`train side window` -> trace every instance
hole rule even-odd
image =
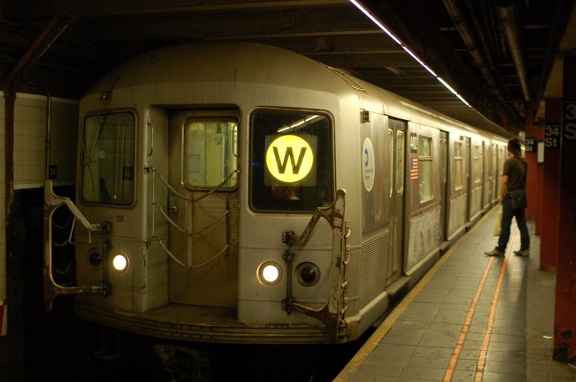
[[[236,171],[237,167],[237,121],[222,119],[199,119],[195,118],[187,121],[184,130],[184,167],[185,174],[184,179],[187,187],[194,189],[211,188],[219,186],[223,189],[235,188],[237,181]]]
[[[405,139],[405,135],[403,131],[397,131],[396,140],[396,172],[395,170],[396,178],[396,194],[399,195],[403,193],[404,189],[404,164],[405,160],[404,155]]]
[[[454,142],[454,184],[455,190],[461,190],[464,186],[464,178],[463,174],[464,168],[463,154],[462,153],[463,147],[462,142]]]
[[[330,117],[314,111],[275,109],[260,109],[252,112],[250,130],[251,165],[250,182],[250,204],[254,210],[263,211],[313,212],[317,207],[331,205],[333,198],[333,152],[332,123]]]
[[[433,180],[432,165],[433,161],[432,154],[432,140],[430,137],[420,136],[418,142],[419,182],[419,190],[420,202],[424,202],[433,199]]]
[[[135,153],[135,115],[129,112],[108,113],[85,117],[82,140],[83,147],[83,164],[82,169],[81,192],[82,199],[86,202],[128,206],[134,202],[134,175]]]

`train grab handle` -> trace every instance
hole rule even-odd
[[[89,232],[98,232],[104,234],[111,232],[111,223],[107,222],[96,224],[90,223],[86,218],[68,197],[57,196],[53,190],[53,184],[51,180],[45,180],[44,199],[44,267],[43,271],[44,281],[44,292],[45,310],[49,312],[52,311],[54,299],[61,295],[89,293],[100,293],[108,296],[111,292],[111,287],[103,283],[99,285],[66,287],[59,284],[55,281],[52,272],[52,246],[53,242],[52,233],[52,219],[54,211],[63,206],[67,207],[73,215],[74,219],[78,219]]]
[[[291,269],[294,255],[291,251],[292,246],[305,246],[319,220],[323,218],[327,220],[333,230],[332,245],[332,260],[330,270],[330,293],[324,306],[318,310],[304,305],[294,300],[291,293],[292,285],[292,278],[288,277],[287,296],[282,302],[282,307],[289,315],[293,309],[314,318],[324,323],[327,337],[330,342],[337,342],[339,337],[346,336],[347,329],[344,317],[347,307],[345,296],[348,280],[346,276],[346,266],[349,261],[350,253],[347,242],[350,235],[350,229],[345,218],[345,201],[346,191],[340,188],[336,193],[334,202],[328,207],[317,209],[301,235],[297,236],[294,232],[283,232],[282,241],[289,246],[283,257]],[[292,269],[287,274],[292,275]]]

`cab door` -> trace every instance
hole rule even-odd
[[[169,264],[169,299],[171,303],[224,307],[237,307],[238,259],[237,243],[238,239],[238,162],[237,153],[238,117],[235,111],[181,111],[171,115],[169,129],[169,181],[170,188],[167,208]]]

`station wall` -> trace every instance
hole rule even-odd
[[[55,186],[74,185],[76,176],[75,170],[76,166],[78,110],[78,101],[59,98],[50,98],[50,126],[48,130],[48,97],[17,92],[15,101],[14,118],[14,189],[42,188],[47,175],[53,180]],[[6,304],[7,294],[7,268],[6,233],[7,225],[6,202],[6,143],[5,102],[0,102],[0,334],[6,334],[6,317],[8,313]],[[47,134],[50,130],[49,168],[46,167],[46,160]],[[0,91],[1,100],[4,100],[4,94]]]

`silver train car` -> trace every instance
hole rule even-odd
[[[224,343],[343,343],[355,340],[384,317],[395,297],[412,288],[439,258],[447,247],[497,201],[500,169],[504,159],[505,138],[496,138],[334,69],[287,50],[252,43],[200,43],[162,48],[131,60],[103,77],[81,100],[76,201],[55,195],[48,180],[45,189],[45,304],[48,311],[57,295],[75,294],[75,315],[104,326],[157,338]],[[67,207],[74,216],[76,285],[60,285],[53,278],[54,212]]]

